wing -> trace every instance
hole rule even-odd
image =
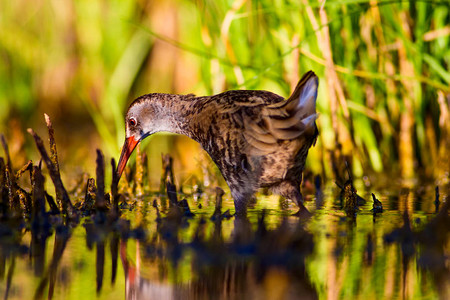
[[[240,104],[240,109],[233,114],[235,119],[239,119],[245,130],[243,130],[243,136],[247,144],[246,152],[251,155],[265,155],[276,151],[280,142],[298,139],[303,135],[311,136],[315,134],[316,130],[315,121],[317,117],[315,108],[318,84],[318,78],[311,70],[302,77],[293,93],[287,100],[263,105],[262,99],[258,106],[256,100],[252,101],[250,105],[244,103]]]

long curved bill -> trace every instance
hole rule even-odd
[[[128,160],[133,151],[139,142],[139,140],[137,140],[132,136],[127,138],[126,138],[123,146],[116,173],[117,175],[117,181],[119,180],[122,174]]]

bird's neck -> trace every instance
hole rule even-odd
[[[200,131],[201,129],[198,123],[198,119],[201,119],[202,112],[201,105],[198,104],[199,98],[189,95],[166,95],[162,100],[157,103],[159,113],[158,114],[159,119],[158,122],[158,127],[156,131],[162,131],[185,135],[198,142],[201,142],[202,135]]]

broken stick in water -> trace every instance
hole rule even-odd
[[[166,187],[166,182],[170,180],[170,181],[173,185],[174,181],[173,164],[173,158],[168,154],[162,154],[162,173],[160,187],[160,194],[164,194],[167,188]]]
[[[96,200],[96,206],[97,210],[104,211],[108,208],[107,207],[105,196],[104,172],[105,170],[104,158],[103,153],[98,148],[96,152],[97,153],[96,166],[97,189]]]
[[[381,201],[378,200],[374,194],[375,193],[372,193],[373,203],[373,210],[372,208],[373,213],[379,213],[383,212],[383,207]]]
[[[38,166],[32,166],[31,178],[32,190],[32,218],[35,224],[40,223],[43,219],[45,215],[45,194],[44,185],[45,179],[40,170]]]
[[[0,219],[5,219],[8,215],[9,202],[8,197],[8,190],[9,189],[5,188],[7,185],[6,172],[6,168],[5,163],[3,157],[0,157]]]
[[[53,163],[48,154],[46,150],[42,140],[33,130],[34,129],[29,128],[28,131],[33,137],[43,160],[49,170],[50,176],[54,184],[56,196],[59,201],[60,201],[63,213],[67,215],[69,219],[73,219],[77,217],[77,212],[74,208],[67,192],[62,182],[59,171],[59,167]]]
[[[112,195],[114,213],[118,214],[119,210],[119,206],[118,204],[119,200],[118,189],[118,179],[117,172],[115,172],[116,168],[115,158],[112,158],[111,161],[112,176],[111,189],[111,197]]]
[[[56,142],[54,136],[54,130],[52,126],[52,123],[49,116],[45,113],[44,114],[44,115],[49,134],[49,139],[50,151],[51,157],[50,155],[51,160],[55,167],[59,174],[59,165],[57,153]]]
[[[14,194],[15,194],[12,175],[12,167],[10,158],[8,145],[3,134],[0,137],[5,154],[6,158],[5,169],[6,184],[8,192],[9,205],[9,209],[13,209],[14,205]]]

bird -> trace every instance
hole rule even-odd
[[[315,121],[318,116],[316,112],[316,102],[318,87],[318,78],[312,70],[303,75],[290,97],[286,99],[272,92],[261,90],[232,90],[211,96],[203,96],[153,93],[140,96],[130,104],[125,117],[125,140],[116,170],[116,178],[119,180],[129,158],[138,143],[154,133],[162,131],[185,135],[199,143],[218,167],[228,186],[234,201],[236,215],[246,215],[248,203],[259,188],[268,188],[274,193],[293,201],[299,206],[299,214],[308,211],[304,205],[300,186],[306,158],[310,147],[315,144],[319,133]]]

